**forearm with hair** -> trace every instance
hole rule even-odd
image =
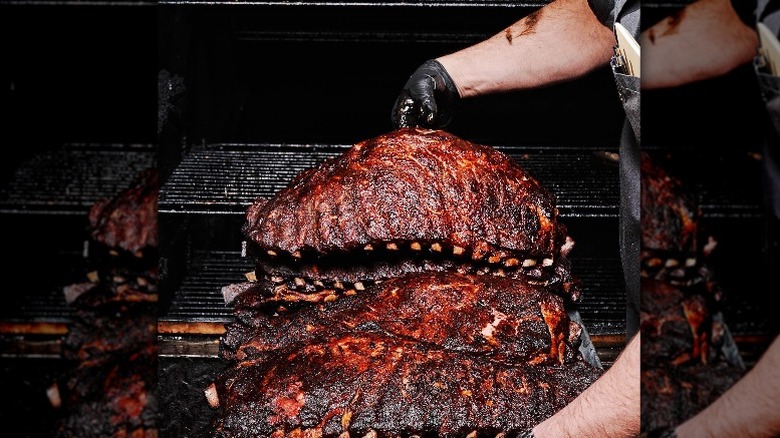
[[[640,422],[640,335],[636,334],[630,341],[612,366],[596,381],[569,404],[552,416],[535,427],[534,434],[536,438],[569,438],[634,437],[639,436]]]
[[[768,438],[780,436],[780,415],[777,404],[780,399],[780,379],[777,374],[780,369],[780,336],[778,336],[751,370],[720,397],[697,415],[677,427],[678,438],[713,438],[717,437]]]
[[[577,78],[609,63],[615,41],[612,31],[598,20],[585,0],[554,0],[488,39],[454,53],[438,58],[455,82],[461,97],[465,97],[544,86]]]

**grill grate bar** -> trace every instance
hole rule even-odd
[[[572,272],[581,279],[583,290],[583,300],[578,306],[579,313],[590,334],[625,334],[626,300],[622,281],[622,272],[619,258],[572,258]]]
[[[70,320],[73,314],[72,309],[66,304],[62,289],[60,288],[50,287],[52,288],[30,289],[27,293],[21,300],[9,305],[3,306],[3,310],[0,314],[0,320],[7,321],[13,321],[34,322],[38,321],[57,322],[65,322]]]
[[[190,321],[195,320],[204,321],[227,322],[233,320],[232,309],[224,303],[221,288],[229,284],[246,281],[245,273],[253,270],[253,263],[247,258],[241,256],[240,252],[215,251],[210,253],[196,252],[193,256],[189,268],[166,314],[160,317],[160,321]]]

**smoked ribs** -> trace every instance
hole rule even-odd
[[[335,295],[392,277],[431,271],[445,271],[503,276],[544,285],[576,301],[580,296],[578,281],[571,273],[568,255],[574,244],[558,215],[555,196],[513,160],[496,149],[464,140],[444,131],[404,128],[356,144],[344,153],[300,174],[270,200],[258,199],[248,208],[244,228],[249,251],[256,260],[258,277],[276,283],[275,294],[292,296],[303,294]]]
[[[88,272],[84,282],[63,287],[66,301],[73,311],[73,319],[68,325],[68,332],[63,341],[63,356],[67,368],[49,390],[52,402],[61,409],[57,429],[52,435],[58,438],[111,437],[156,438],[158,434],[157,413],[157,282],[158,278],[157,237],[157,173],[155,168],[149,168],[138,175],[125,190],[95,203],[90,211]]]
[[[735,383],[745,372],[740,359],[726,354],[723,346],[734,345],[725,324],[719,316],[723,292],[706,262],[710,248],[705,248],[701,220],[701,215],[694,191],[680,179],[666,170],[660,158],[642,153],[642,179],[641,215],[642,221],[640,330],[642,334],[641,398],[642,402],[641,429],[644,437],[666,428],[673,428],[702,410]]]
[[[583,327],[570,318],[569,310],[580,298],[579,280],[571,273],[569,254],[575,244],[558,216],[555,195],[509,157],[495,149],[464,140],[445,131],[403,128],[356,144],[346,152],[298,175],[271,199],[258,199],[248,208],[243,228],[248,256],[256,263],[252,281],[225,286],[222,292],[236,314],[221,340],[220,353],[227,366],[204,392],[209,404],[220,411],[214,421],[214,437],[451,437],[511,435],[527,430],[565,406],[603,373],[602,368],[585,360],[581,352]]]

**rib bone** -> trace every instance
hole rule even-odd
[[[509,258],[504,261],[504,265],[507,267],[517,266],[520,263],[518,259],[516,258]]]
[[[220,405],[216,387],[217,386],[213,383],[207,387],[204,392],[207,400],[209,404],[212,408],[216,408]]]

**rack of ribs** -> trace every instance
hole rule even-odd
[[[257,307],[259,294],[256,290],[244,292],[235,303],[238,323],[229,325],[222,341],[222,356],[231,360],[248,360],[319,338],[336,336],[356,332],[380,332],[388,335],[458,352],[485,355],[498,359],[532,364],[543,363],[563,364],[578,359],[581,327],[569,318],[562,298],[539,287],[501,278],[442,272],[398,277],[373,286],[360,294],[344,297],[334,302],[309,306],[294,312],[268,313]]]
[[[156,393],[157,371],[157,281],[158,277],[157,240],[157,169],[151,168],[140,173],[125,190],[95,203],[87,214],[90,222],[88,265],[92,268],[84,282],[64,286],[65,300],[73,310],[73,317],[63,342],[63,356],[68,368],[48,390],[51,402],[62,410],[54,436],[61,438],[92,436],[127,436],[147,438],[157,437],[157,408]]]
[[[734,384],[745,372],[743,368],[731,362],[722,352],[726,328],[721,320],[714,318],[713,306],[703,285],[696,287],[675,285],[669,282],[652,279],[642,279],[642,302],[641,322],[643,363],[641,376],[642,430],[649,432],[660,428],[676,426],[701,411]]]
[[[725,354],[723,348],[725,344],[731,342],[726,325],[719,316],[722,292],[713,274],[705,262],[710,248],[701,245],[702,240],[701,214],[694,194],[676,177],[667,172],[658,160],[644,153],[642,157],[642,192],[641,289],[640,328],[642,335],[642,432],[648,435],[659,429],[676,426],[699,412],[735,383],[745,373],[741,364]]]
[[[249,252],[257,260],[257,275],[277,284],[274,293],[305,300],[308,294],[335,295],[384,279],[420,272],[454,270],[459,272],[503,276],[543,285],[576,301],[580,295],[577,278],[572,277],[568,255],[575,244],[558,218],[555,196],[508,156],[493,148],[464,140],[446,132],[404,128],[356,144],[343,154],[301,173],[270,200],[258,199],[248,209],[243,230],[247,238]]]
[[[582,360],[567,365],[535,366],[495,361],[488,356],[463,353],[376,332],[358,332],[339,336],[315,339],[290,351],[263,359],[242,361],[221,375],[210,389],[213,398],[225,411],[216,424],[217,436],[225,437],[312,436],[332,437],[361,436],[387,437],[421,435],[445,436],[465,436],[474,431],[481,435],[517,432],[531,427],[564,406],[596,379],[598,370]]]
[[[493,148],[469,142],[443,131],[404,128],[358,143],[342,154],[298,175],[270,200],[258,199],[249,207],[242,230],[247,238],[247,255],[256,262],[251,281],[226,286],[222,291],[237,316],[221,339],[220,354],[229,364],[205,391],[208,402],[220,411],[214,422],[214,437],[306,437],[501,436],[529,429],[567,404],[604,372],[585,360],[580,350],[583,328],[567,314],[567,307],[580,299],[579,281],[571,272],[568,256],[575,244],[558,218],[555,196],[514,161]]]

